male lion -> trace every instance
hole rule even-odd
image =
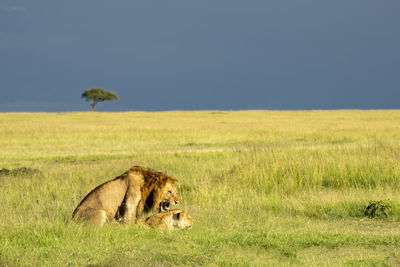
[[[145,225],[146,225],[153,228],[159,228],[171,230],[174,229],[183,229],[187,227],[191,229],[192,228],[193,220],[191,216],[184,211],[177,209],[169,211],[159,213],[153,215],[149,217],[144,221]]]
[[[73,213],[73,217],[78,221],[84,221],[92,223],[99,226],[103,226],[106,221],[114,218],[122,223],[126,223],[135,222],[144,213],[151,211],[168,211],[171,204],[176,205],[178,202],[177,190],[174,184],[175,180],[174,178],[165,174],[137,166],[135,166],[114,179],[104,183],[93,190],[82,200]]]

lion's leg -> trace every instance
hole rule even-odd
[[[107,219],[106,213],[104,210],[90,209],[84,209],[79,212],[79,216],[77,218],[78,221],[91,223],[92,224],[101,227],[103,226]]]
[[[143,214],[144,210],[144,201],[142,198],[139,202],[137,207],[136,218],[140,218]]]
[[[161,196],[155,196],[153,200],[153,204],[152,211],[154,212],[158,212],[160,208]]]
[[[90,222],[93,224],[98,226],[101,227],[106,223],[107,219],[106,212],[103,210],[98,210],[94,212],[93,211],[93,216]]]
[[[133,194],[128,196],[127,195],[126,201],[124,214],[121,221],[123,223],[127,223],[131,222],[132,219],[136,219],[137,209],[139,201],[140,203],[141,195]]]

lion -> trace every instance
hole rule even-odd
[[[184,211],[177,209],[172,210],[155,214],[145,219],[144,224],[150,227],[154,228],[169,229],[167,230],[178,229],[183,229],[187,227],[191,230],[193,223],[193,219],[189,214]]]
[[[90,192],[85,197],[76,208],[73,213],[73,218],[79,222],[88,222],[101,227],[108,221],[115,219],[121,223],[136,223],[137,218],[150,211],[155,212],[164,212],[169,210],[171,204],[176,205],[180,202],[177,194],[177,190],[174,184],[176,179],[163,173],[137,166],[135,166],[119,176],[100,185]]]

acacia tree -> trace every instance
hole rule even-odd
[[[92,104],[90,104],[91,108],[91,111],[95,111],[95,106],[96,108],[97,103],[102,102],[106,100],[108,101],[113,100],[118,100],[119,96],[114,92],[105,90],[102,88],[91,88],[93,89],[88,89],[83,92],[81,96],[81,98],[85,98],[87,102],[88,101],[93,100]]]

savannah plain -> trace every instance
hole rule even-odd
[[[4,174],[0,176],[0,266],[263,266],[400,266],[400,110],[369,111],[349,110],[332,111],[254,111],[130,112],[112,113],[94,112],[50,113],[0,113],[0,168],[15,169],[26,167],[37,172]],[[119,175],[136,164],[164,172],[178,179],[177,186],[181,202],[177,207],[188,212],[195,219],[192,230],[168,231],[149,229],[141,225],[123,226],[110,225],[100,228],[76,224],[71,219],[72,212],[86,194],[96,186]],[[382,200],[391,205],[389,216],[366,217],[363,212],[369,201]]]

